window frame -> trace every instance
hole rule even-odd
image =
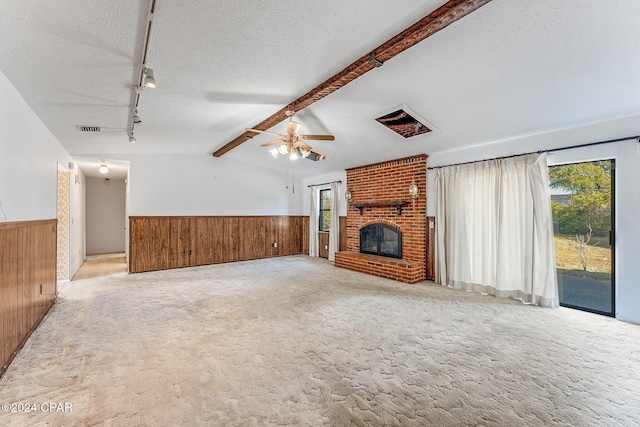
[[[331,189],[330,188],[326,189],[320,189],[319,192],[318,220],[318,232],[330,232],[330,223],[331,201]],[[323,215],[324,211],[328,213],[328,221],[325,222],[323,219]],[[323,194],[327,194],[327,197],[324,201],[326,201],[328,205],[328,208],[323,204]]]

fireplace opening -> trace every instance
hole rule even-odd
[[[385,224],[377,223],[379,224],[371,224],[360,229],[360,252],[364,253],[397,258],[402,258],[402,235],[400,230]]]

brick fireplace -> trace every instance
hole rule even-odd
[[[426,238],[427,234],[426,203],[426,154],[353,168],[347,170],[347,189],[352,193],[352,200],[347,210],[346,226],[347,230],[347,250],[335,253],[335,266],[409,283],[415,283],[426,279]],[[373,224],[380,224],[381,228],[397,230],[401,233],[401,258],[377,255],[370,253],[361,253],[360,237],[362,229]],[[414,181],[417,185],[419,190],[417,199],[413,199],[409,193],[409,187]]]

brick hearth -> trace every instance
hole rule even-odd
[[[347,210],[347,251],[336,252],[335,259],[336,266],[413,284],[426,278],[426,238],[427,232],[426,223],[426,154],[354,168],[347,170],[347,187],[352,194],[353,199]],[[361,228],[372,223],[383,223],[399,229],[402,233],[402,259],[400,259],[359,253],[359,233]],[[372,203],[390,203],[407,201],[411,202],[403,207],[400,214],[394,206],[372,206],[362,208],[362,215],[354,205]],[[407,190],[413,180],[419,186],[419,197],[413,201]]]
[[[336,266],[377,276],[397,280],[408,283],[415,283],[424,280],[424,267],[423,263],[374,255],[342,251],[335,254],[335,262]]]

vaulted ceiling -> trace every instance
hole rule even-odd
[[[142,121],[135,129],[137,144],[130,144],[126,133],[130,114],[132,87],[137,81],[149,1],[80,1],[4,0],[0,8],[0,69],[69,152],[80,157],[125,158],[130,154],[187,153],[209,156],[216,167],[212,153],[373,49],[447,2],[443,0],[343,1],[284,0],[276,2],[248,0],[193,0],[186,2],[158,0],[148,50],[148,66],[154,69],[158,88],[142,92],[139,109]],[[412,154],[433,153],[640,114],[640,1],[556,0],[522,1],[494,0],[297,114],[303,133],[336,135],[336,141],[311,143],[329,157],[319,162],[299,160],[298,174],[305,177]],[[406,139],[381,126],[373,119],[403,104],[425,119],[437,131]],[[261,144],[273,138],[260,134],[222,156],[276,170],[283,170],[285,158],[273,159]],[[97,134],[79,133],[77,125],[99,125],[103,131]],[[284,132],[284,121],[270,130]]]

